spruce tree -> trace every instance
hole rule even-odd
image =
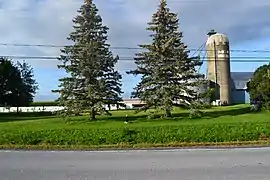
[[[161,0],[157,12],[153,14],[152,19],[147,30],[151,32],[150,36],[152,39],[152,44],[142,45],[139,46],[147,51],[136,54],[135,62],[137,69],[127,72],[128,74],[141,75],[141,80],[134,89],[132,93],[132,98],[138,98],[147,104],[143,109],[146,110],[152,108],[163,111],[166,117],[170,117],[173,106],[184,106],[190,108],[195,100],[197,99],[197,93],[195,89],[203,75],[196,72],[196,67],[203,65],[199,58],[189,58],[189,52],[186,45],[182,41],[183,36],[179,29],[179,19],[177,18],[177,14],[170,12],[170,10],[167,6],[166,0]]]
[[[119,58],[113,56],[112,52],[109,49],[109,44],[107,44],[107,34],[108,28],[102,24],[102,18],[98,13],[98,9],[92,0],[85,0],[83,4],[78,11],[78,15],[73,20],[74,26],[73,24],[74,31],[70,33],[69,37],[66,39],[73,41],[75,45],[67,46],[61,50],[62,54],[59,59],[63,64],[59,65],[58,68],[63,69],[70,75],[58,80],[61,82],[59,90],[53,91],[60,93],[60,97],[58,100],[60,106],[65,106],[64,115],[71,116],[69,115],[84,112],[89,112],[90,116],[90,120],[94,120],[97,114],[102,113],[109,113],[104,106],[109,103],[116,103],[122,100],[121,97],[121,85],[120,81],[122,77],[115,69],[115,66]]]

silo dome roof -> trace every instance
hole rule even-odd
[[[229,43],[229,40],[227,36],[223,34],[219,33],[217,33],[215,34],[210,36],[207,40],[206,44],[213,44],[215,42],[216,44],[223,43]]]

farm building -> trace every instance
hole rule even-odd
[[[222,104],[238,104],[249,103],[250,101],[249,93],[246,92],[246,85],[248,81],[249,81],[253,74],[252,72],[231,72],[230,67],[230,49],[229,40],[227,36],[223,34],[215,32],[214,29],[208,33],[208,38],[206,43],[207,61],[207,71],[206,75],[208,80],[214,84],[215,94],[215,101],[219,101],[221,105]]]
[[[246,90],[247,86],[247,83],[251,78],[253,74],[253,72],[231,72],[231,76],[232,98],[232,103],[235,104],[239,104],[250,103],[250,98],[249,94]]]

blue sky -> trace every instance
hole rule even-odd
[[[184,42],[191,48],[198,48],[205,42],[207,38],[206,34],[210,29],[214,29],[219,32],[228,35],[231,45],[231,49],[260,50],[270,50],[270,0],[264,0],[257,1],[251,0],[236,0],[232,1],[222,0],[168,0],[168,4],[171,9],[179,15],[180,28],[184,33]],[[72,19],[77,13],[76,11],[84,1],[81,0],[0,0],[0,43],[39,44],[49,44],[60,45],[71,44],[66,39],[67,35],[72,31]],[[149,42],[147,34],[146,27],[157,7],[159,0],[94,0],[100,11],[104,24],[110,28],[109,34],[109,43],[114,46],[137,47],[138,44]],[[42,60],[34,59],[26,61],[34,68],[35,76],[39,84],[39,91],[36,96],[36,100],[50,100],[55,99],[57,95],[52,94],[51,90],[57,88],[59,77],[63,76],[63,72],[56,68],[57,60]],[[60,53],[59,48],[43,47],[24,47],[0,46],[0,55],[31,56],[58,56]],[[124,96],[128,97],[133,87],[134,87],[139,79],[125,74],[126,70],[134,69],[134,65],[132,61],[120,61],[116,67],[123,74],[123,89],[125,92]],[[257,63],[251,62],[239,63],[231,62],[231,71],[253,71],[258,67],[265,63]],[[232,52],[231,57],[243,56],[268,57],[270,53],[240,53]],[[113,50],[114,54],[123,57],[133,57],[136,50]],[[205,65],[202,65],[201,72],[205,72]]]

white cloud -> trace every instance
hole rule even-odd
[[[249,38],[255,38],[268,35],[270,34],[268,26],[270,22],[269,16],[270,14],[270,1],[264,0],[259,1],[249,0],[237,0],[233,1],[219,0],[199,0],[193,1],[177,0],[168,0],[169,7],[175,12],[179,14],[181,31],[184,31],[184,40],[190,47],[195,48],[200,46],[206,38],[205,34],[209,29],[214,28],[230,35],[232,41],[236,43]],[[77,10],[83,2],[82,0],[9,0],[1,0],[0,19],[0,36],[1,42],[13,43],[36,44],[53,44],[60,45],[69,43],[66,39],[67,35],[72,31],[72,18],[77,14]],[[98,0],[94,1],[99,9],[105,24],[109,26],[109,40],[112,46],[130,46],[134,47],[141,43],[148,42],[147,33],[145,29],[157,7],[159,1],[153,0]],[[1,54],[39,56],[55,56],[59,55],[59,49],[55,48],[21,47],[1,47]],[[57,61],[51,61],[44,63],[40,61],[31,61],[33,66],[45,65],[49,67],[55,67]],[[129,50],[117,50],[116,53],[123,56],[133,56],[135,51]],[[131,64],[123,63],[123,67]]]

